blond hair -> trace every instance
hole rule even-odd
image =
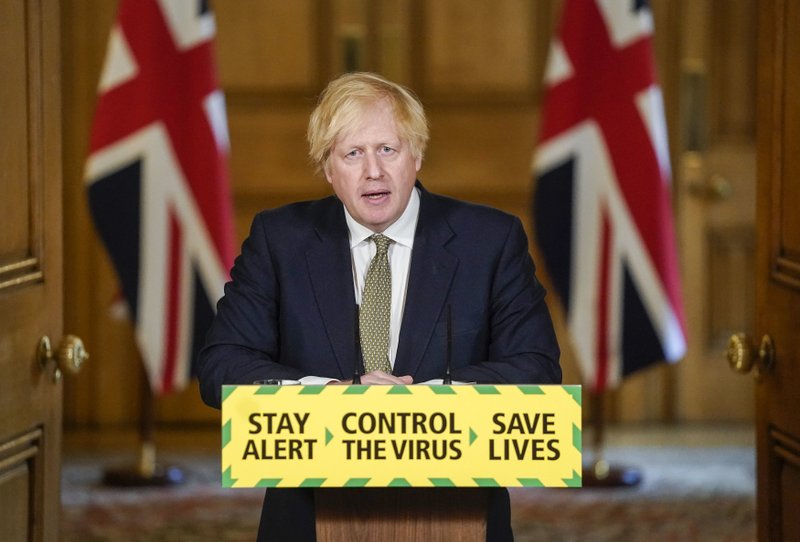
[[[408,144],[414,157],[422,161],[429,137],[428,125],[423,106],[413,92],[374,73],[360,72],[353,72],[345,74],[330,82],[321,94],[316,107],[310,117],[307,133],[309,148],[309,157],[319,173],[323,171],[338,136],[354,126],[365,109],[382,100],[387,100],[392,108],[400,137]]]

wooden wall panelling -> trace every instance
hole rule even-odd
[[[713,48],[714,55],[709,66],[711,93],[715,98],[709,102],[710,116],[710,137],[719,141],[751,141],[755,140],[756,110],[754,99],[756,92],[756,59],[755,48],[757,28],[757,2],[750,0],[736,0],[732,2],[725,0],[714,0],[712,7],[714,15],[711,22],[712,35],[709,39],[717,45]]]
[[[378,36],[375,45],[377,49],[376,55],[378,71],[390,79],[404,85],[411,85],[411,65],[417,60],[410,55],[412,50],[411,43],[414,25],[412,17],[412,9],[411,0],[382,0],[374,3],[378,8],[377,18],[378,22]]]
[[[708,306],[713,308],[707,315],[708,320],[706,336],[702,338],[707,342],[708,346],[722,352],[727,348],[729,337],[743,329],[753,329],[755,297],[755,263],[754,259],[755,245],[755,233],[749,224],[710,228],[707,234],[708,258],[706,266],[707,270],[707,286]]]
[[[318,61],[317,30],[319,23],[319,3],[311,0],[294,0],[290,2],[278,0],[238,0],[234,2],[219,2],[214,5],[218,31],[216,43],[219,73],[222,86],[228,94],[251,93],[262,96],[273,94],[311,94],[317,85],[320,66]]]
[[[450,102],[466,99],[478,103],[518,101],[532,103],[540,86],[543,60],[547,44],[541,37],[550,32],[541,32],[546,5],[522,0],[504,0],[471,3],[468,10],[460,0],[442,0],[418,3],[421,53],[415,60],[420,63],[415,82],[419,92],[429,101],[437,100]]]
[[[364,0],[331,0],[330,11],[331,15],[328,47],[329,61],[333,70],[332,75],[349,71],[373,71],[377,69],[376,62],[374,34],[376,26],[377,3]]]
[[[248,230],[254,211],[268,207],[274,207],[277,202],[285,203],[296,200],[319,197],[330,192],[328,183],[321,177],[315,175],[308,159],[305,138],[306,123],[311,109],[311,104],[286,104],[280,105],[229,106],[229,120],[231,139],[231,177],[233,182],[237,228],[237,237],[240,241]]]

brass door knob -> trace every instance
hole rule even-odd
[[[48,336],[44,336],[40,339],[37,350],[37,357],[40,367],[45,370],[52,361],[55,367],[53,377],[54,382],[60,381],[64,370],[72,374],[79,372],[84,362],[89,359],[89,354],[86,350],[82,341],[79,337],[72,335],[66,335],[61,339],[56,357],[54,355],[50,340]]]
[[[694,196],[711,201],[722,201],[730,199],[733,193],[733,188],[731,182],[723,176],[717,173],[713,173],[705,179],[692,181],[688,186],[689,192]]]
[[[774,346],[772,339],[769,335],[764,335],[757,350],[746,333],[738,333],[731,336],[727,349],[726,356],[730,366],[733,370],[741,374],[746,374],[752,371],[756,379],[760,379],[763,373],[770,371],[773,367],[775,355]]]

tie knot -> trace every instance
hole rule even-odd
[[[393,241],[389,238],[381,234],[375,234],[371,236],[371,238],[375,244],[377,250],[376,255],[381,254],[386,254],[389,246]]]

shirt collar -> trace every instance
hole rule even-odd
[[[412,248],[419,211],[420,203],[419,188],[413,187],[407,207],[399,218],[382,233],[393,240],[394,242]],[[375,233],[371,230],[356,221],[350,214],[345,207],[344,210],[350,237],[350,247],[351,249],[363,242]]]

